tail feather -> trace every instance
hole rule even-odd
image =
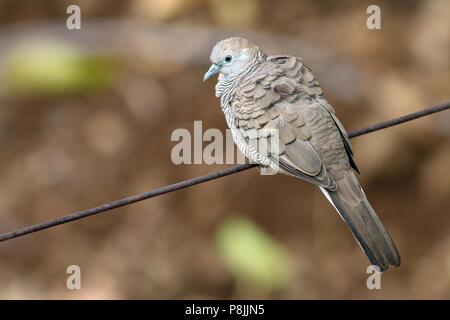
[[[367,256],[372,265],[377,265],[382,272],[387,269],[390,265],[399,266],[401,262],[400,256],[393,241],[368,201],[354,175],[349,169],[341,180],[337,180],[337,190],[333,191],[322,188],[320,188],[347,224],[356,239]]]

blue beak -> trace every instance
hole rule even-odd
[[[220,66],[217,65],[213,63],[209,69],[204,75],[203,81],[207,80],[209,77],[216,73],[220,70]]]

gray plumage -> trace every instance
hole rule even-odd
[[[353,158],[353,151],[345,129],[338,119],[334,110],[324,97],[318,82],[308,67],[298,58],[286,55],[267,56],[257,47],[244,38],[229,38],[217,43],[211,53],[212,66],[205,76],[205,80],[214,73],[219,72],[219,80],[216,86],[216,95],[221,98],[221,106],[238,148],[251,160],[263,166],[271,167],[279,172],[306,180],[318,186],[337,210],[352,232],[373,265],[378,265],[383,272],[390,265],[400,266],[400,257],[392,240],[374,211],[363,192],[352,169],[359,171]],[[272,142],[272,130],[278,130],[278,146],[275,150],[270,148]]]

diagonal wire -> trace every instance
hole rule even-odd
[[[258,166],[257,164],[251,163],[238,165],[218,171],[190,179],[149,191],[87,209],[54,219],[45,221],[37,224],[25,227],[8,232],[0,234],[0,242],[42,230],[73,221],[104,212],[157,196],[172,192],[212,180],[233,174]],[[390,127],[438,112],[443,111],[450,108],[450,101],[442,104],[431,107],[393,119],[385,121],[369,126],[349,132],[348,133],[349,138],[352,138]]]

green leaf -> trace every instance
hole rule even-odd
[[[242,217],[234,217],[221,224],[216,232],[216,243],[218,251],[226,264],[230,270],[239,281],[268,290],[278,289],[284,287],[290,279],[292,272],[291,258],[288,251],[278,242],[254,223],[250,220]]]
[[[118,72],[118,59],[107,56],[95,55],[83,52],[76,48],[57,42],[43,41],[45,42],[25,43],[11,50],[6,60],[2,80],[7,93],[17,93],[54,95],[80,93],[86,91],[99,89],[110,86],[117,80]]]

